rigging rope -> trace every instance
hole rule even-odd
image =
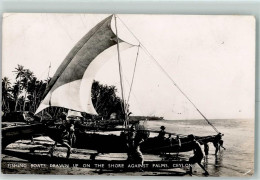
[[[152,59],[154,60],[157,65],[165,74],[172,82],[175,87],[179,90],[194,107],[199,113],[207,122],[218,134],[219,132],[214,125],[209,122],[209,121],[202,113],[197,107],[190,99],[181,89],[175,82],[167,72],[163,68],[158,62],[149,52],[142,44],[141,46],[145,51],[148,56]]]
[[[132,89],[133,82],[135,75],[136,67],[139,54],[140,45],[139,43],[136,57],[136,61],[135,62],[133,74],[130,86],[129,94],[128,97],[126,105],[127,104],[129,103],[129,101]]]
[[[143,115],[144,113],[140,105],[140,103],[137,99],[136,94],[135,96],[134,92],[131,92],[131,93],[133,96],[136,102],[139,107],[140,110]],[[123,78],[130,88],[130,83],[124,75],[123,74]]]
[[[145,47],[140,41],[128,27],[121,19],[121,18],[117,16],[119,19],[127,29],[139,43],[139,45],[144,51],[157,65],[172,82],[175,87],[179,90],[194,107],[199,113],[207,122],[218,134],[219,132],[214,125],[209,122],[209,121],[202,113],[197,107],[190,99],[180,88],[171,77],[158,62]]]

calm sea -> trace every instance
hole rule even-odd
[[[223,134],[224,146],[227,150],[221,150],[217,157],[214,155],[215,149],[212,143],[209,144],[209,154],[207,162],[204,161],[205,165],[211,176],[251,176],[254,172],[254,120],[235,120],[227,119],[225,120],[210,120],[213,125]],[[212,127],[204,120],[179,120],[175,121],[167,120],[162,121],[148,121],[146,126],[150,129],[155,130],[159,130],[162,125],[166,126],[166,131],[185,135],[192,134],[199,136],[208,135],[212,135],[216,134]],[[187,156],[188,157],[193,154],[187,153],[182,153],[182,156]],[[202,171],[197,167],[198,175]]]

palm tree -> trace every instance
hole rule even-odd
[[[24,66],[20,65],[19,64],[17,68],[15,68],[15,71],[12,71],[16,73],[16,78],[17,84],[15,88],[19,87],[18,88],[18,90],[17,88],[15,93],[19,93],[14,97],[16,97],[15,102],[15,111],[17,111],[18,99],[20,91],[20,83],[21,79],[23,76],[25,69],[24,71]]]
[[[13,72],[16,72],[17,76],[16,74],[16,79],[21,78],[23,76],[24,72],[25,71],[24,66],[20,65],[19,64],[17,68],[14,69],[17,70]]]
[[[11,86],[10,80],[6,77],[5,76],[2,80],[2,106],[3,110],[8,111],[10,111],[9,106],[9,101],[11,98],[11,93],[10,95],[11,89],[10,84]]]
[[[21,93],[20,82],[18,81],[16,81],[11,89],[11,90],[13,97],[14,101],[15,99],[15,106],[14,111],[17,111],[17,109],[19,98],[19,94]]]
[[[38,83],[36,83],[36,107],[40,105],[40,103],[43,97],[42,97],[44,93],[47,86],[48,81],[38,81]]]
[[[28,86],[27,90],[28,94],[27,98],[29,99],[30,111],[34,112],[36,111],[36,107],[38,103],[39,99],[38,96],[40,95],[41,97],[41,91],[42,93],[45,89],[45,84],[41,81],[37,80],[37,78],[36,77],[32,77],[31,81],[28,82]]]
[[[28,69],[25,69],[22,75],[22,82],[21,80],[22,84],[22,88],[25,92],[24,98],[23,111],[25,111],[26,106],[26,102],[28,91],[28,85],[30,81],[34,78],[33,72]]]

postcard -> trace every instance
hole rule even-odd
[[[2,142],[1,171],[5,174],[56,174],[120,176],[154,176],[237,177],[252,176],[254,172],[255,56],[255,18],[251,16],[209,15],[180,15],[74,14],[39,13],[4,13],[3,17],[2,94]]]

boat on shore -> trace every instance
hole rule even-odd
[[[22,123],[16,122],[18,123],[12,123],[5,127],[2,127],[2,134],[1,138],[2,146],[1,146],[3,151],[9,144],[10,144],[18,140],[24,140],[28,139],[33,140],[33,137],[42,136],[45,132],[43,128],[43,124],[42,123],[38,123],[30,124]]]
[[[96,150],[99,153],[127,153],[128,151],[127,142],[126,137],[127,133],[122,133],[125,128],[119,128],[108,131],[106,130],[90,131],[76,131],[75,134],[77,139],[75,144],[72,146],[75,148]],[[158,138],[157,136],[153,137],[147,137],[144,142],[140,145],[141,151],[144,153],[153,154],[157,154],[173,152],[186,152],[192,150],[192,144],[187,136],[183,135],[184,136],[180,136],[181,144],[181,148],[178,148],[178,144],[173,142],[169,142],[167,138],[163,139]],[[46,127],[47,135],[55,141],[60,142],[59,135],[62,131],[57,131],[57,127],[52,127],[48,126],[50,127]],[[216,136],[217,135],[212,135],[208,136],[195,136],[196,140],[202,144],[206,143],[213,142]],[[158,133],[158,131],[144,130],[138,130],[143,132],[141,133],[149,136],[150,132]],[[170,133],[166,134],[171,134],[176,136],[178,134]]]

